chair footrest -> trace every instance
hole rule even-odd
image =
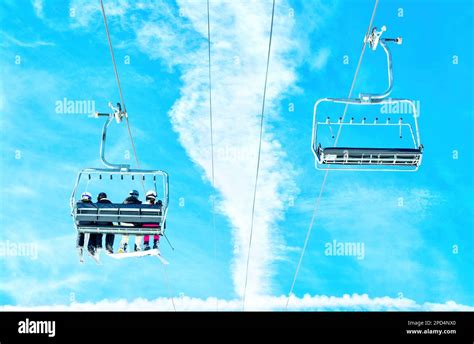
[[[77,228],[78,232],[85,233],[111,234],[126,235],[153,235],[162,233],[161,227],[150,228],[144,227],[107,226],[88,225],[78,225]]]

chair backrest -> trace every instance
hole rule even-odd
[[[144,223],[161,223],[163,220],[163,216],[162,207],[158,205],[140,204],[127,204],[105,203],[85,203],[77,202],[73,212],[74,219],[76,223],[88,221],[99,222],[119,222]]]

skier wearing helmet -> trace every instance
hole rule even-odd
[[[153,190],[151,190],[147,192],[146,196],[146,200],[145,204],[155,205],[156,203],[157,193]],[[144,237],[144,250],[146,251],[150,250],[150,244],[149,246],[150,237],[151,236],[147,235],[145,236]],[[142,225],[144,226],[142,227],[155,228],[159,228],[159,224],[157,223],[147,223]],[[159,235],[154,235],[154,240],[153,249],[157,249],[158,248],[159,240]]]
[[[77,247],[80,260],[81,264],[84,260],[83,257],[85,236],[84,233],[78,233],[77,242]],[[97,235],[92,233],[91,233],[89,237],[88,246],[88,251],[94,259],[96,253],[96,245]],[[84,192],[81,196],[81,200],[77,203],[87,203],[92,204],[92,195],[88,192]],[[95,223],[91,221],[79,221],[78,225],[81,226],[88,225],[92,225]]]
[[[106,234],[106,238],[105,240],[107,253],[112,254],[113,254],[114,234]],[[111,204],[112,202],[107,198],[107,194],[104,192],[100,192],[97,197],[97,203],[102,203]],[[98,248],[102,248],[102,234],[98,234],[97,237],[97,246]],[[113,222],[97,222],[97,226],[113,226]]]
[[[140,193],[136,190],[131,190],[128,197],[124,200],[123,204],[142,204],[142,203],[138,198]],[[129,235],[123,235],[121,240],[120,247],[118,251],[118,253],[126,253],[129,239]],[[136,246],[136,250],[138,250],[142,248],[140,248]],[[134,225],[132,224],[126,224],[122,223],[122,224],[127,225]]]

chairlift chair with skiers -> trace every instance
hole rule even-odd
[[[123,112],[118,102],[117,107],[108,104],[113,110],[112,114],[96,113],[94,117],[108,117],[103,127],[100,151],[100,159],[107,168],[86,168],[79,172],[70,199],[70,206],[75,228],[79,233],[90,234],[152,235],[163,235],[168,211],[169,197],[169,178],[166,172],[159,170],[132,169],[126,164],[114,164],[107,161],[105,157],[105,150],[108,128],[115,118],[118,124],[127,114]],[[149,181],[153,183],[156,193],[157,183],[161,184],[163,199],[153,205],[149,204],[95,203],[81,203],[77,197],[81,195],[77,191],[83,179],[102,181],[106,178],[117,179],[125,184],[127,180],[137,180],[143,182]],[[159,224],[156,228],[141,225],[150,223]]]

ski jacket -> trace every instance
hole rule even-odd
[[[159,223],[145,223],[144,222],[143,227],[148,228],[158,228],[160,227]],[[144,204],[151,205],[157,205],[157,203],[153,203],[149,200],[146,200]]]
[[[126,198],[123,203],[126,204],[142,204],[142,203],[139,199],[134,196],[130,196]]]
[[[80,225],[93,225],[94,223],[94,221],[79,221],[78,224],[78,225],[82,226]],[[83,203],[92,204],[92,202],[90,201],[85,201],[81,200],[76,203],[78,204]]]
[[[111,222],[104,222],[98,221],[96,224],[99,226],[113,226],[113,223]],[[100,204],[99,203],[111,204],[112,202],[106,198],[103,198],[96,203]]]

